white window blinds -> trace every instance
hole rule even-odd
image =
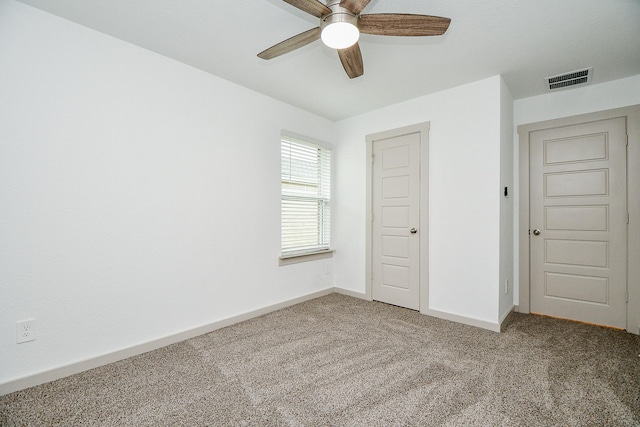
[[[330,205],[331,183],[331,149],[286,136],[282,136],[281,144],[281,257],[300,255],[330,249]]]

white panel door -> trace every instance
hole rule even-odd
[[[627,211],[626,198],[626,123],[624,117],[538,131],[530,133],[530,228],[531,280],[530,311],[537,313],[621,328],[626,328]]]
[[[376,300],[416,310],[420,308],[419,302],[420,280],[420,230],[418,230],[420,217],[419,207],[420,203],[420,132],[373,141],[373,193],[372,204],[373,216],[372,239],[372,298]]]

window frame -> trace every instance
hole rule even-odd
[[[334,192],[335,154],[333,145],[326,142],[317,140],[306,136],[283,130],[281,131],[279,147],[280,151],[280,248],[279,265],[285,265],[333,257],[334,250],[332,246],[333,242],[333,229],[334,225],[332,209],[333,211]],[[283,221],[283,214],[282,205],[284,196],[282,175],[283,171],[282,164],[282,148],[284,140],[289,140],[298,141],[304,144],[308,144],[329,150],[329,184],[330,188],[328,200],[329,212],[329,228],[328,232],[329,242],[327,248],[319,248],[314,250],[302,251],[294,251],[296,250],[283,251],[282,245],[283,241],[283,235],[282,231]]]

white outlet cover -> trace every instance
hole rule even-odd
[[[18,344],[35,340],[35,319],[31,319],[29,320],[21,321],[16,323],[16,342]]]

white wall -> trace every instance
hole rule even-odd
[[[501,134],[500,151],[500,168],[501,190],[500,213],[500,282],[498,291],[499,299],[499,317],[501,321],[509,314],[514,305],[513,299],[514,269],[514,194],[517,190],[513,185],[514,180],[513,173],[514,169],[513,164],[514,141],[513,136],[513,99],[505,83],[501,79],[501,101],[500,106],[501,110],[500,127]],[[508,187],[508,197],[504,197],[504,187]]]
[[[336,137],[335,124],[184,65],[21,4],[8,0],[0,2],[0,323],[0,383],[143,343],[333,286],[332,259],[279,267],[279,136],[282,128],[332,143]],[[37,341],[16,345],[15,322],[35,317]]]
[[[340,254],[336,259],[336,285],[355,292],[365,293],[365,200],[366,170],[365,139],[366,135],[426,121],[430,122],[429,145],[429,286],[429,309],[495,324],[498,322],[498,304],[501,178],[500,172],[501,110],[501,77],[495,77],[405,102],[339,122],[339,143],[337,147],[337,185],[335,235],[336,246]]]
[[[514,104],[514,120],[516,126],[548,120],[628,106],[640,104],[640,75],[599,84],[564,90],[528,98],[516,100]]]
[[[519,171],[518,162],[519,156],[517,126],[537,122],[624,107],[640,104],[640,75],[634,76],[605,83],[570,89],[514,101],[514,144],[515,148],[514,155],[515,170],[514,175],[514,189],[519,187]],[[515,276],[516,283],[514,297],[515,304],[518,304],[519,294],[518,290],[519,264],[518,248],[520,243],[517,231],[514,236],[515,258]],[[514,217],[516,230],[519,225],[518,192],[514,192],[515,213]]]

